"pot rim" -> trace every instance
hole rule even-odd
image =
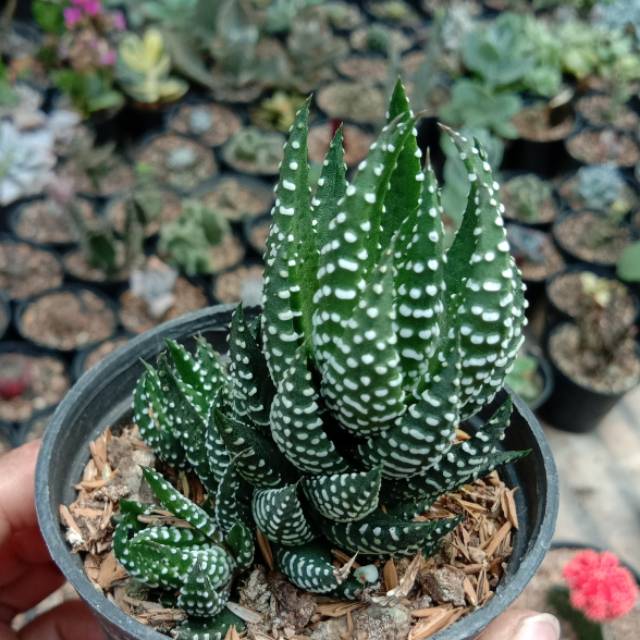
[[[167,637],[130,617],[95,588],[86,576],[82,567],[75,562],[60,526],[57,510],[58,506],[51,503],[50,475],[53,468],[60,465],[57,443],[62,424],[91,389],[96,389],[131,365],[133,352],[137,352],[136,359],[157,354],[163,347],[165,337],[179,338],[196,334],[200,331],[222,329],[221,318],[216,323],[211,320],[219,315],[228,319],[235,305],[216,305],[181,317],[163,324],[131,340],[124,349],[118,350],[83,375],[67,394],[51,418],[38,458],[36,473],[36,509],[39,525],[50,554],[65,576],[86,603],[114,628],[131,634],[140,640],[166,640]],[[540,425],[524,402],[509,390],[516,408],[528,422],[540,463],[537,491],[539,499],[545,506],[539,521],[534,525],[524,554],[504,585],[487,604],[444,631],[435,635],[432,640],[456,640],[475,636],[514,601],[534,575],[551,544],[556,522],[559,501],[557,472],[550,449]]]

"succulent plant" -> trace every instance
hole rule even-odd
[[[179,79],[170,77],[171,59],[166,51],[162,34],[158,29],[148,28],[141,37],[134,33],[128,33],[120,43],[117,67],[117,78],[124,91],[137,102],[145,104],[155,104],[176,101],[184,95],[188,88],[187,83]]]
[[[525,351],[520,353],[516,359],[513,368],[506,378],[506,383],[524,400],[529,404],[535,403],[540,397],[543,390],[544,382],[539,371],[539,366],[538,359]]]
[[[599,25],[603,25],[612,30],[627,31],[631,31],[635,37],[640,39],[640,0],[609,0],[606,2],[598,2],[595,7],[592,14],[592,18],[595,23]]]
[[[577,185],[576,190],[577,194],[583,201],[586,208],[611,214],[613,216],[623,216],[628,212],[630,207],[628,187],[618,168],[612,164],[606,164],[583,167],[577,171]]]
[[[504,138],[513,138],[517,136],[517,132],[511,120],[520,110],[522,106],[521,100],[517,93],[496,92],[490,87],[474,80],[463,78],[455,83],[452,90],[450,102],[443,106],[440,111],[440,116],[447,122],[453,126],[459,126],[478,127],[488,129],[491,133]]]
[[[166,256],[171,263],[179,267],[189,275],[205,274],[213,272],[212,261],[213,252],[229,229],[228,224],[225,217],[196,200],[188,200],[183,203],[183,209],[179,218],[175,221],[162,227],[159,248],[160,253]]]
[[[536,264],[543,264],[546,258],[543,250],[546,240],[546,236],[544,232],[529,228],[516,224],[511,224],[508,229],[508,236],[512,251],[517,264],[527,263]]]
[[[504,191],[508,194],[510,207],[509,215],[525,222],[536,222],[539,218],[541,212],[552,197],[552,190],[550,185],[544,180],[533,174],[526,174],[512,178],[504,187]]]
[[[0,206],[6,206],[21,198],[40,193],[52,178],[52,171],[56,161],[54,150],[54,138],[51,132],[45,129],[23,132],[19,131],[10,121],[0,121]]]
[[[245,127],[237,132],[229,141],[225,147],[224,153],[228,162],[253,173],[264,174],[271,174],[277,172],[277,167],[282,158],[282,140],[279,134],[265,132],[255,127]]]
[[[195,471],[214,502],[213,512],[194,505],[151,469],[144,472],[162,507],[193,525],[189,533],[155,525],[145,527],[135,516],[149,506],[128,507],[116,531],[116,555],[131,574],[151,586],[178,593],[178,603],[192,615],[215,619],[227,596],[232,576],[252,561],[252,530],[256,528],[271,543],[279,569],[299,588],[352,599],[378,579],[375,567],[335,569],[331,548],[378,559],[389,555],[432,554],[441,538],[456,527],[460,519],[417,519],[440,496],[524,454],[504,451],[498,446],[510,419],[511,401],[507,400],[465,443],[455,440],[458,426],[496,397],[521,345],[525,303],[521,278],[509,251],[495,182],[483,151],[474,141],[450,131],[469,172],[471,190],[464,219],[452,247],[444,251],[439,186],[429,161],[423,170],[413,116],[400,83],[391,100],[389,120],[351,183],[346,180],[340,129],[331,144],[313,197],[310,192],[307,152],[308,102],[298,113],[285,148],[266,257],[263,307],[257,318],[238,307],[230,323],[228,365],[201,338],[194,353],[172,341],[155,366],[148,365],[134,392],[134,418],[144,439],[166,464]]]
[[[252,119],[257,126],[268,129],[285,132],[289,129],[293,122],[297,111],[304,102],[304,98],[296,94],[292,94],[282,91],[276,91],[272,96],[263,100],[252,112]]]
[[[637,283],[640,282],[640,241],[636,241],[625,248],[621,255],[617,265],[617,276],[624,281]]]

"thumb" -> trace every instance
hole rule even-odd
[[[491,623],[477,640],[560,640],[560,626],[558,620],[550,614],[540,614],[533,611],[525,610],[511,609]]]
[[[85,640],[106,640],[106,636],[87,607],[81,601],[69,601],[35,619],[23,628],[18,635],[19,640],[77,640],[81,638]]]

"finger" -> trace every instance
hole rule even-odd
[[[64,584],[64,579],[55,566],[53,564],[39,566],[24,574],[15,581],[5,586],[0,589],[0,602],[2,609],[3,621],[8,622],[18,613],[31,609]]]
[[[2,570],[0,574],[0,587],[13,582],[24,573],[32,569],[34,565],[51,564],[51,558],[38,528],[33,529],[20,531],[11,536],[0,549],[0,566]]]
[[[481,634],[478,640],[560,640],[560,626],[558,620],[550,614],[540,614],[527,610],[511,609],[492,622],[490,626]]]
[[[79,640],[106,640],[106,636],[89,610],[84,604],[78,601],[69,601],[35,619],[23,628],[18,634],[19,640]]]
[[[32,529],[36,524],[36,519],[34,495],[35,489],[35,465],[41,441],[35,441],[25,445],[6,454],[0,460],[0,547],[4,544],[12,533],[25,529]]]

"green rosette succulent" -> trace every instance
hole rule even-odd
[[[373,567],[335,569],[331,549],[336,547],[374,562],[387,557],[434,552],[443,537],[458,525],[459,518],[417,519],[441,496],[524,454],[504,451],[499,444],[510,421],[511,403],[508,399],[462,443],[455,437],[458,426],[494,400],[521,346],[525,304],[521,277],[508,249],[497,185],[483,149],[474,141],[448,130],[466,166],[471,187],[463,220],[451,247],[445,250],[439,185],[428,159],[423,167],[412,111],[399,82],[390,103],[387,123],[351,181],[346,179],[341,130],[336,133],[314,190],[310,184],[307,151],[309,102],[300,109],[286,142],[267,249],[263,307],[257,315],[238,307],[233,314],[225,360],[200,338],[193,353],[172,340],[154,367],[148,365],[134,392],[134,416],[143,438],[166,464],[196,472],[208,496],[202,508],[191,504],[152,470],[145,473],[162,507],[190,524],[189,533],[157,532],[126,514],[118,527],[116,556],[140,581],[178,593],[179,604],[192,616],[215,622],[234,576],[251,562],[251,531],[257,529],[270,541],[278,567],[299,589],[353,599],[378,580]]]

